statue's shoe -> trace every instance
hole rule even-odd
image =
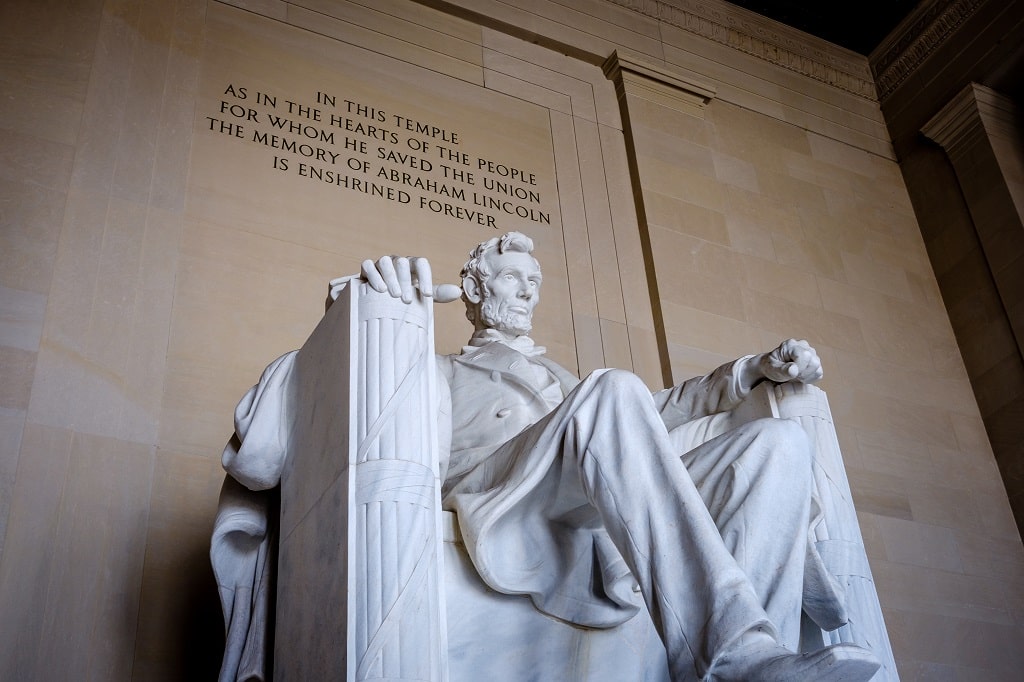
[[[719,657],[705,677],[704,682],[866,682],[871,679],[881,666],[877,658],[866,649],[850,644],[838,644],[812,652],[801,654],[794,653],[774,642],[766,643],[762,640],[747,645],[741,644]]]

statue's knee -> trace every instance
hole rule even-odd
[[[801,425],[792,419],[765,418],[750,422],[749,426],[756,431],[758,439],[763,441],[773,452],[773,458],[789,467],[810,469],[812,453],[809,438]]]
[[[651,394],[649,390],[641,379],[630,371],[619,369],[611,369],[601,372],[597,379],[597,386],[604,395],[612,397],[634,397],[641,394],[649,398]]]

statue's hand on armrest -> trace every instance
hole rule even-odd
[[[375,290],[382,293],[388,291],[393,298],[401,298],[402,302],[410,303],[413,299],[415,290],[419,290],[422,297],[433,298],[442,304],[458,299],[461,295],[461,288],[450,284],[433,285],[430,264],[426,258],[418,257],[414,258],[393,256],[384,256],[375,261],[368,259],[362,262],[361,277]],[[341,289],[352,277],[346,276],[330,280],[328,306],[336,299]]]
[[[750,358],[744,365],[740,382],[748,390],[765,380],[781,383],[793,381],[804,383],[814,383],[821,379],[823,375],[820,359],[812,346],[805,340],[789,339],[780,344],[775,350]]]

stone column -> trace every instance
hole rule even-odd
[[[714,87],[691,79],[666,66],[655,64],[638,56],[615,51],[603,63],[603,73],[614,85],[620,112],[643,256],[651,299],[656,302],[661,300],[658,290],[658,263],[655,257],[658,250],[650,232],[643,188],[643,176],[639,160],[641,156],[634,133],[635,128],[632,119],[632,110],[650,103],[665,107],[694,121],[703,123],[706,105],[716,96]],[[674,381],[665,324],[661,304],[656,304],[652,312],[664,386],[672,386]]]
[[[946,105],[922,130],[925,135],[942,146],[952,162],[1001,298],[1010,319],[1019,348],[1024,347],[1024,224],[1024,138],[1019,127],[1019,111],[1009,99],[986,87],[971,83]]]
[[[922,132],[944,148],[952,164],[999,298],[1012,330],[1018,354],[1024,358],[1024,203],[1024,136],[1021,131],[1019,110],[1009,99],[977,83],[970,83],[922,128]],[[1024,521],[1024,454],[1020,445],[1024,440],[1024,423],[1018,406],[1024,403],[1024,380],[1018,358],[972,380],[1018,523]]]

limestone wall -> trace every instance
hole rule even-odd
[[[235,402],[271,359],[301,344],[320,316],[328,278],[356,271],[360,258],[398,252],[431,257],[437,280],[453,281],[469,247],[501,230],[520,229],[535,237],[546,280],[534,334],[559,361],[582,372],[608,365],[635,369],[654,388],[795,335],[818,346],[898,665],[904,679],[1010,679],[1020,664],[1024,553],[870,83],[866,60],[719,3],[606,1],[429,3],[320,0],[251,2],[107,0],[52,3],[5,2],[0,17],[6,74],[0,82],[0,531],[0,678],[155,679],[213,675],[222,625],[205,553],[221,477],[219,461]],[[437,312],[440,350],[456,352],[469,331],[457,303]],[[614,51],[632,76],[629,84],[601,68]]]

